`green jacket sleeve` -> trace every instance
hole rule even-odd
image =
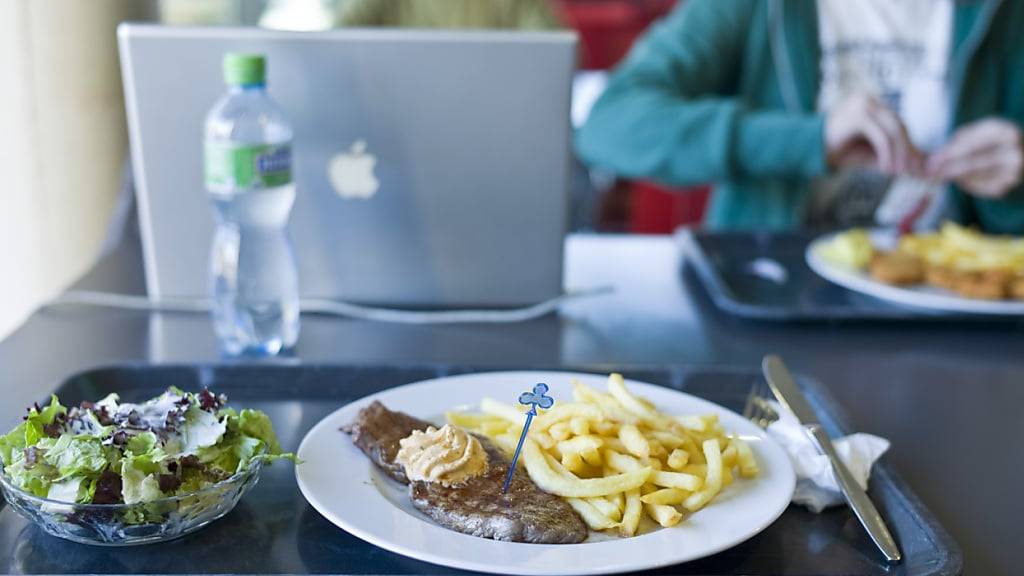
[[[989,28],[985,43],[975,59],[976,75],[961,97],[962,113],[966,115],[966,123],[994,115],[1015,122],[1020,129],[1024,130],[1024,66],[1024,45],[1020,41],[1020,31],[1024,25],[1024,2],[1002,2]],[[1020,184],[1001,199],[988,199],[974,196],[954,185],[952,207],[954,217],[960,222],[979,226],[986,233],[1024,235],[1024,184]],[[999,95],[993,103],[992,94]]]
[[[688,0],[636,45],[627,59],[615,73],[576,138],[577,152],[585,162],[631,178],[649,178],[675,186],[743,178],[806,177],[825,172],[821,117],[815,114],[749,108],[737,93],[750,26],[767,26],[766,18],[752,18],[757,0]]]

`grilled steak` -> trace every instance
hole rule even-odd
[[[430,423],[410,416],[401,412],[390,411],[377,400],[367,407],[361,410],[355,421],[346,426],[342,427],[342,431],[352,436],[353,441],[375,464],[396,481],[406,484],[409,482],[402,466],[394,460],[400,448],[400,440],[410,435],[413,430],[426,430]]]
[[[506,541],[538,543],[579,543],[587,538],[588,530],[583,521],[569,505],[560,498],[540,490],[525,473],[516,474],[506,495],[501,491],[510,463],[509,459],[488,439],[477,436],[489,457],[489,471],[458,486],[448,487],[432,482],[412,482],[409,491],[414,506],[445,527],[472,535]],[[394,461],[399,448],[399,441],[415,430],[424,430],[430,424],[399,412],[393,412],[376,402],[361,411],[354,422],[342,429],[353,436],[353,441],[368,457],[391,477],[403,483],[409,483],[401,466]]]
[[[484,475],[475,477],[460,486],[447,487],[435,482],[413,482],[410,487],[410,496],[414,505],[441,525],[471,535],[506,541],[555,544],[583,542],[588,536],[588,528],[573,509],[559,497],[540,490],[524,472],[514,475],[507,495],[501,492],[511,461],[488,439],[477,436],[489,456],[489,469]]]

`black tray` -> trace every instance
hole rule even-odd
[[[408,559],[372,546],[331,525],[306,503],[297,489],[292,465],[276,464],[265,470],[260,482],[227,517],[196,533],[168,543],[126,548],[93,547],[55,539],[21,518],[7,506],[0,505],[0,573],[189,574],[322,574],[448,574],[451,569]],[[836,508],[817,515],[792,505],[771,527],[752,539],[718,555],[661,570],[673,574],[957,575],[963,567],[960,548],[884,461],[874,468],[870,493],[904,552],[905,563],[888,570],[880,560],[880,555],[847,508]],[[137,366],[97,368],[71,377],[56,390],[66,405],[96,399],[117,391],[125,401],[139,401],[156,395],[172,384],[191,391],[207,386],[229,395],[232,404],[265,410],[272,417],[284,448],[295,449],[306,431],[328,413],[351,401],[385,388],[442,375],[473,371],[457,367],[370,367],[297,365]],[[626,376],[685,391],[739,411],[750,389],[760,376],[753,371],[675,368],[663,370],[624,370]],[[809,380],[800,380],[831,434],[843,433],[843,415],[824,390]],[[3,410],[20,411],[22,407],[4,406]]]
[[[805,233],[766,233],[708,232],[683,229],[676,236],[689,268],[693,271],[716,307],[728,314],[750,319],[773,321],[923,321],[1021,322],[1020,317],[970,314],[927,310],[916,310],[895,305],[836,285],[817,275],[806,264],[805,251],[813,236]]]

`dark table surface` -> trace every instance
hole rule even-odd
[[[303,316],[302,334],[294,355],[303,361],[366,364],[470,364],[480,366],[656,367],[671,364],[756,367],[766,352],[780,353],[794,370],[822,381],[845,408],[855,428],[890,438],[894,446],[886,457],[964,548],[966,574],[1015,574],[1020,572],[1020,489],[1024,482],[1024,418],[1024,323],[979,324],[904,323],[778,324],[744,321],[719,314],[690,274],[680,269],[679,253],[671,237],[575,235],[566,242],[566,285],[571,288],[611,284],[615,293],[566,305],[562,314],[516,325],[410,326],[311,316]],[[23,407],[51,390],[69,373],[124,361],[207,362],[219,360],[215,339],[206,316],[155,314],[95,308],[59,306],[40,310],[0,344],[0,428],[13,427]],[[77,288],[145,292],[138,240],[130,236],[77,284]]]

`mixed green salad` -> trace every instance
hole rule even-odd
[[[282,452],[268,416],[261,411],[248,409],[238,411],[225,406],[227,397],[204,390],[198,393],[188,393],[173,387],[161,395],[141,404],[121,403],[115,393],[95,403],[83,402],[79,407],[65,408],[54,395],[49,406],[31,406],[22,423],[0,439],[0,454],[4,473],[12,484],[34,495],[68,503],[119,504],[145,503],[171,496],[187,495],[226,479],[258,460],[269,462],[281,459],[295,461],[294,454]]]

